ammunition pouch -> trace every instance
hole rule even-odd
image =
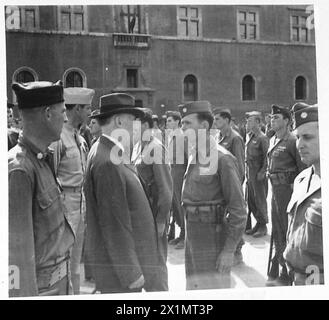
[[[184,205],[186,212],[186,217],[187,221],[199,222],[200,223],[215,224],[219,225],[223,223],[225,212],[225,208],[221,205],[216,204],[218,205],[206,205],[198,206]]]

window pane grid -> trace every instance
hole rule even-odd
[[[178,11],[179,16],[178,21],[178,35],[185,37],[192,37],[192,38],[201,36],[200,35],[200,13],[199,8],[192,7],[179,7],[179,13]]]
[[[256,40],[257,38],[257,28],[258,24],[257,19],[257,12],[249,11],[240,11],[238,12],[239,26],[239,33],[240,39],[248,40]]]

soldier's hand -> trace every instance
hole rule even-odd
[[[266,177],[266,173],[264,172],[258,172],[257,175],[257,180],[260,181],[265,179]]]
[[[145,283],[144,277],[142,274],[137,280],[130,284],[128,288],[131,289],[138,289],[143,287]]]
[[[224,251],[220,253],[217,259],[216,266],[217,271],[220,273],[225,273],[229,272],[233,264],[234,254],[235,253],[227,252]]]
[[[165,231],[165,223],[161,223],[157,222],[157,229],[159,237],[162,237]]]

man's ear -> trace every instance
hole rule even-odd
[[[45,107],[43,111],[43,115],[44,115],[46,119],[50,121],[51,119],[51,107],[47,106],[48,107]]]
[[[121,115],[114,115],[114,122],[116,126],[117,127],[121,127],[122,125],[122,120],[120,116]]]

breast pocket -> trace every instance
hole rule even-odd
[[[40,191],[37,196],[37,199],[39,206],[41,210],[45,210],[50,209],[57,201],[60,205],[61,201],[57,199],[61,198],[61,194],[57,186],[58,185],[55,185],[51,187],[46,191]]]
[[[67,158],[71,159],[78,158],[80,157],[80,153],[78,148],[74,146],[71,146],[66,149],[66,154]]]
[[[323,247],[322,224],[322,215],[321,208],[319,209],[314,203],[305,211],[305,225],[304,232],[301,243],[301,247],[302,249],[311,253],[319,255],[323,255]]]

